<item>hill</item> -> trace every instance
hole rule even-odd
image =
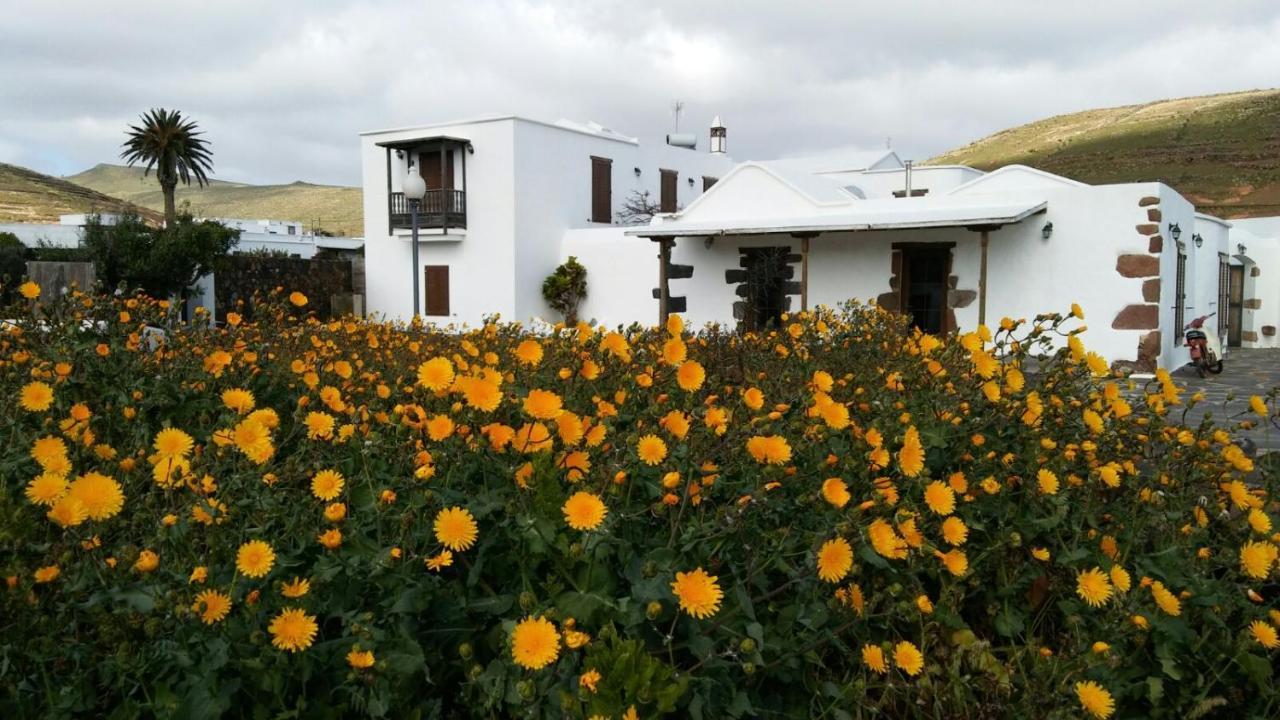
[[[316,225],[326,231],[341,235],[363,236],[362,192],[360,188],[311,184],[300,182],[283,185],[253,185],[212,179],[206,187],[179,185],[176,194],[179,208],[187,201],[196,216],[293,220],[303,222],[309,228]],[[88,170],[64,179],[76,184],[159,211],[163,211],[163,197],[153,174],[144,178],[142,168],[100,164]]]
[[[1061,115],[1005,130],[929,160],[929,164],[962,164],[988,170],[1016,162],[1092,184],[1161,180],[1175,188],[1205,212],[1225,217],[1280,215],[1280,90],[1261,90],[1168,100]]]
[[[63,214],[94,212],[119,212],[131,209],[138,211],[150,221],[160,222],[161,214],[151,210],[137,207],[120,199],[68,181],[36,172],[22,167],[0,163],[0,222],[56,223]]]

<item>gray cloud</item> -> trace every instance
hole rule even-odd
[[[677,97],[687,104],[681,129],[702,131],[713,114],[726,117],[734,156],[765,158],[835,146],[882,146],[888,136],[905,156],[923,158],[1004,127],[1072,110],[1178,96],[1275,86],[1280,65],[1280,7],[1268,1],[1207,3],[1186,0],[1053,3],[1008,1],[785,3],[750,0],[700,2],[567,0],[562,2],[359,2],[355,0],[221,0],[217,3],[140,0],[0,1],[0,159],[64,175],[116,158],[125,125],[150,106],[179,107],[199,121],[214,144],[217,177],[257,182],[315,181],[355,184],[359,179],[355,134],[362,130],[427,123],[494,111],[594,121],[652,140],[671,128],[670,102]]]

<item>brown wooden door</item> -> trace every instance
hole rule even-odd
[[[1244,274],[1244,266],[1230,266],[1229,298],[1228,305],[1228,346],[1238,348],[1241,344]]]
[[[432,316],[450,316],[449,291],[449,265],[429,265],[424,267],[425,281],[425,315]]]
[[[612,162],[609,158],[591,157],[592,171],[591,200],[592,204],[591,221],[598,223],[608,223],[612,222],[611,199],[611,166]]]
[[[660,212],[667,213],[671,213],[676,212],[678,204],[677,197],[677,188],[678,174],[675,170],[660,169]]]
[[[454,189],[454,170],[453,155],[452,151],[446,151],[444,155],[445,159],[442,172],[441,155],[438,148],[431,150],[424,150],[419,153],[419,165],[420,173],[429,190]]]

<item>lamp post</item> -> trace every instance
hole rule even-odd
[[[410,164],[402,185],[403,194],[410,207],[411,221],[411,226],[413,289],[413,316],[415,321],[420,313],[419,258],[418,238],[419,230],[419,208],[427,190],[425,182],[419,173],[415,172],[414,166]]]

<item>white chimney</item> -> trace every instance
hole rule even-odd
[[[713,120],[710,129],[710,152],[713,154],[725,154],[727,151],[727,130],[722,124],[720,116],[717,115]]]

